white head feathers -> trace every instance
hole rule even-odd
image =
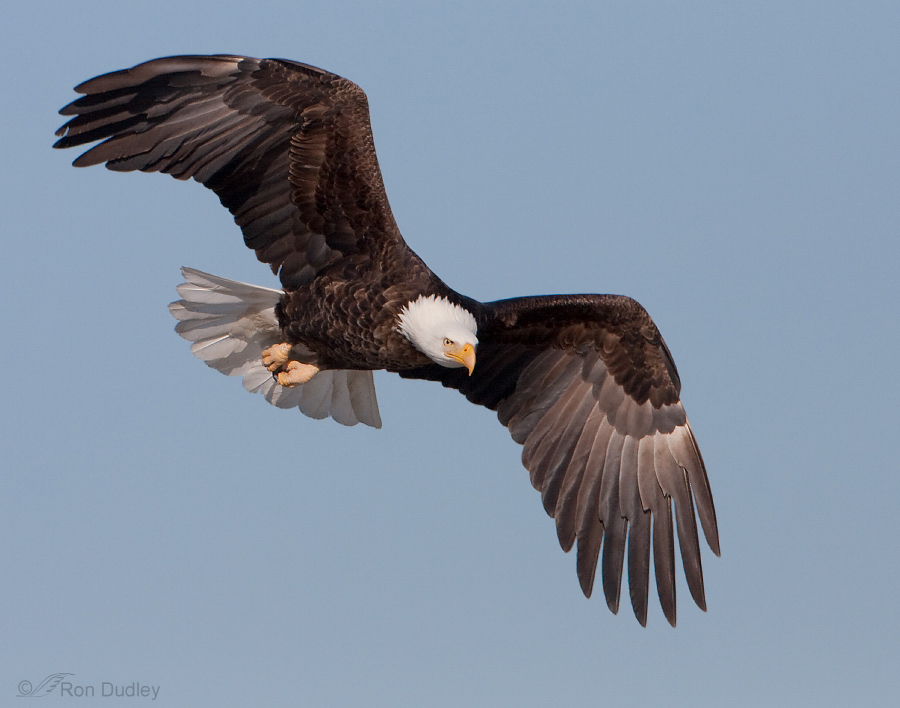
[[[442,366],[455,367],[464,366],[457,358],[448,356],[448,347],[454,351],[468,345],[474,348],[478,341],[476,336],[477,326],[476,320],[470,312],[441,296],[421,296],[404,306],[399,315],[396,330],[406,336],[417,349]]]

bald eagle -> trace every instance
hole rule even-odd
[[[389,207],[375,153],[366,96],[355,83],[312,66],[287,60],[218,55],[162,58],[92,79],[74,89],[83,95],[60,111],[71,119],[60,128],[55,148],[67,148],[101,141],[75,160],[76,167],[104,163],[112,171],[162,171],[182,180],[192,178],[214,191],[242,230],[244,241],[280,279],[280,291],[241,283],[185,268],[180,300],[170,305],[179,335],[192,342],[191,351],[218,371],[243,377],[244,386],[278,407],[297,407],[310,417],[381,426],[371,371],[384,369],[406,378],[438,381],[493,411],[523,449],[522,460],[549,516],[555,518],[559,542],[566,552],[577,542],[577,574],[584,595],[590,597],[602,546],[601,579],[608,607],[617,613],[626,548],[631,603],[639,623],[646,625],[651,544],[657,589],[663,612],[673,627],[676,621],[673,505],[687,586],[698,607],[706,609],[695,505],[710,549],[719,555],[717,523],[705,467],[680,400],[680,382],[672,356],[649,314],[634,299],[613,295],[554,295],[482,303],[453,291],[405,244]]]

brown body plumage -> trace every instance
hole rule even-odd
[[[284,292],[275,310],[283,339],[304,349],[310,361],[323,370],[388,369],[404,377],[436,380],[463,393],[472,402],[492,409],[523,449],[523,461],[548,513],[555,518],[561,546],[567,551],[577,542],[577,569],[583,592],[590,596],[601,547],[603,588],[610,609],[617,611],[626,550],[632,606],[642,624],[646,622],[651,545],[659,596],[666,617],[675,624],[673,501],[686,580],[697,605],[706,609],[694,501],[710,547],[718,554],[718,532],[706,472],[679,398],[680,384],[672,357],[651,318],[633,299],[611,295],[560,295],[479,303],[451,290],[405,245],[391,213],[375,154],[365,94],[354,83],[311,66],[283,60],[214,56],[160,59],[87,81],[75,89],[85,95],[61,111],[74,117],[59,130],[58,148],[103,141],[76,160],[78,166],[105,163],[111,170],[163,171],[183,180],[191,177],[215,191],[243,231],[245,242],[279,276]],[[422,295],[438,295],[472,313],[477,324],[477,364],[472,372],[435,363],[397,329],[402,308]]]

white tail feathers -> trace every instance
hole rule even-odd
[[[230,280],[187,268],[181,268],[185,282],[176,288],[183,299],[169,305],[170,312],[177,319],[176,332],[191,343],[191,351],[209,366],[229,376],[242,376],[244,388],[249,391],[262,393],[268,402],[280,408],[298,407],[305,415],[318,419],[330,417],[345,426],[361,422],[376,428],[381,426],[372,372],[352,370],[327,370],[318,372],[308,383],[292,388],[286,388],[277,384],[272,375],[262,364],[262,350],[283,340],[274,310],[282,295],[280,291]]]

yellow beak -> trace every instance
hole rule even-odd
[[[467,343],[461,348],[447,352],[447,356],[457,361],[461,364],[468,370],[468,374],[471,376],[475,366],[476,360],[474,347],[470,344]]]

